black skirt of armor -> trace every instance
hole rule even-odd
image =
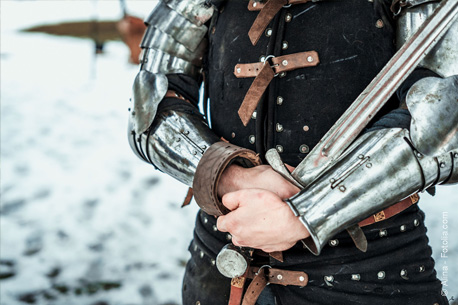
[[[295,167],[307,154],[305,147],[312,149],[329,129],[382,68],[395,52],[393,23],[388,14],[390,0],[357,0],[310,2],[282,9],[272,21],[255,47],[251,45],[247,34],[258,13],[247,11],[248,0],[229,0],[212,20],[209,33],[209,49],[205,68],[210,100],[210,124],[216,133],[234,144],[255,150],[262,155],[268,149],[274,147],[280,148],[283,161]],[[402,213],[385,221],[363,228],[368,240],[368,250],[365,254],[357,250],[346,232],[336,235],[337,246],[326,246],[319,256],[315,256],[299,244],[284,253],[284,264],[274,260],[267,261],[272,267],[304,271],[311,277],[306,287],[270,285],[280,305],[310,304],[397,304],[447,304],[447,299],[441,296],[441,284],[436,275],[424,224],[424,215],[415,205]],[[192,257],[187,266],[183,287],[183,304],[227,305],[231,281],[219,274],[214,264],[216,253],[231,240],[227,234],[217,231],[215,218],[200,211],[197,219],[194,239],[190,247]],[[237,111],[254,78],[236,78],[233,73],[235,64],[259,62],[261,57],[269,55],[278,56],[316,50],[321,58],[318,66],[294,70],[274,78],[257,108],[257,115],[245,128],[239,119]],[[385,114],[398,107],[399,101],[395,96],[379,114]],[[260,265],[267,262],[254,261]]]

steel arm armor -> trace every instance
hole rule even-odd
[[[299,217],[312,236],[304,241],[306,245],[312,253],[319,254],[324,245],[336,234],[375,213],[417,192],[437,184],[458,182],[458,149],[436,157],[429,157],[421,154],[412,146],[408,130],[397,128],[373,131],[361,136],[347,151],[334,166],[298,194],[287,200],[294,213]]]
[[[311,235],[304,243],[315,254],[319,254],[324,245],[336,234],[345,229],[397,202],[417,192],[422,191],[434,185],[458,182],[458,49],[458,22],[456,18],[451,28],[422,62],[419,67],[427,68],[442,77],[430,77],[424,78],[414,84],[407,93],[406,103],[412,117],[410,131],[398,128],[376,130],[363,135],[322,175],[299,193],[286,201],[308,229]],[[399,10],[397,41],[399,47],[410,37],[427,17],[432,13],[438,2],[429,0],[409,0],[398,2],[402,4]]]
[[[173,107],[158,107],[166,95],[169,85],[167,75],[176,74],[184,74],[193,78],[197,83],[200,79],[202,58],[207,46],[206,35],[208,29],[205,24],[213,14],[213,8],[206,5],[204,0],[162,0],[154,9],[145,21],[148,26],[141,44],[142,50],[140,71],[135,79],[133,87],[133,104],[129,119],[129,143],[138,157],[191,187],[197,165],[205,150],[219,139],[208,127],[196,107],[183,100],[176,100]]]

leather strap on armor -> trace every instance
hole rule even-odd
[[[250,40],[255,46],[262,34],[268,25],[274,17],[280,10],[283,6],[288,5],[304,3],[311,1],[309,0],[270,0],[264,4],[257,2],[250,1],[248,7],[249,11],[259,10],[260,8],[260,12],[254,22],[248,33]]]
[[[197,167],[193,182],[194,198],[201,209],[208,214],[218,216],[228,213],[229,211],[222,203],[217,194],[218,183],[223,172],[229,165],[235,162],[244,167],[252,167],[262,164],[259,156],[253,151],[225,142],[216,142],[207,149]]]
[[[231,283],[231,297],[229,301],[229,305],[239,305],[241,301],[242,301],[242,305],[254,305],[264,288],[269,284],[274,284],[286,286],[293,285],[293,286],[304,287],[308,284],[308,277],[307,273],[300,271],[292,271],[273,268],[266,266],[259,267],[251,267],[247,270],[246,274],[241,277],[234,279]],[[248,277],[253,280],[252,281],[244,294],[243,300],[240,292],[243,290],[243,285]]]
[[[234,69],[234,75],[238,78],[256,77],[249,89],[238,111],[239,116],[245,127],[250,120],[252,115],[267,87],[270,83],[277,73],[285,72],[300,68],[315,66],[320,62],[318,54],[316,51],[309,51],[307,52],[302,52],[276,57],[272,57],[272,66],[267,62],[267,58],[264,62],[249,63],[245,64],[237,64]]]

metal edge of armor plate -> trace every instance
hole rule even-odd
[[[146,19],[145,23],[156,28],[165,33],[173,37],[177,41],[191,51],[195,51],[206,34],[208,29],[205,25],[197,26],[174,10],[169,7],[165,2],[160,2]]]
[[[442,162],[447,162],[447,166],[441,166],[437,158],[423,156],[420,162],[409,140],[409,133],[406,129],[394,128],[373,131],[363,135],[345,152],[335,165],[318,179],[300,192],[286,201],[307,228],[311,236],[303,242],[313,254],[319,255],[322,249],[334,235],[355,224],[373,214],[423,189],[428,185],[439,184],[456,174],[449,171],[458,172],[458,168],[454,168],[452,164],[453,160],[450,153],[445,155]]]
[[[431,70],[444,77],[446,77],[458,74],[458,48],[456,47],[458,44],[458,19],[455,18],[452,25],[446,34],[441,39],[434,48],[430,51],[419,65],[420,66]],[[410,36],[414,34],[419,27],[423,24],[427,17],[431,15],[440,3],[440,1],[417,1],[414,6],[404,10],[398,18],[398,23],[396,37],[398,49],[407,41]]]
[[[167,110],[157,114],[155,121],[149,130],[145,133],[138,134],[134,144],[136,151],[140,151],[143,156],[143,159],[152,164],[159,169],[188,186],[192,186],[193,178],[198,164],[204,153],[211,145],[220,140],[208,127],[201,117],[183,112],[171,110]]]
[[[146,131],[152,123],[156,115],[158,105],[166,94],[168,86],[168,82],[167,78],[164,74],[158,73],[154,74],[144,70],[141,70],[137,75],[134,81],[133,88],[133,106],[129,118],[132,123],[131,125],[136,134],[140,134]]]
[[[141,64],[141,70],[146,70],[154,74],[159,73],[167,74],[180,73],[186,74],[193,77],[197,79],[201,71],[200,67],[193,65],[192,63],[159,50],[153,49],[144,49],[140,64]]]
[[[206,1],[202,0],[186,0],[188,1],[180,0],[165,0],[164,2],[171,8],[186,18],[190,21],[198,26],[202,25],[206,22],[212,17],[214,12],[214,8],[210,5],[210,6],[206,4]]]
[[[421,153],[430,156],[438,156],[450,151],[458,147],[458,75],[443,78],[430,77],[424,78],[416,82],[410,89],[406,97],[406,103],[412,117],[410,128],[412,142],[415,148]]]
[[[159,50],[172,56],[180,58],[191,63],[196,66],[201,66],[202,62],[202,58],[208,44],[207,39],[203,38],[196,50],[193,53],[184,46],[179,43],[172,37],[163,32],[162,32],[153,26],[149,26],[146,31],[142,41],[140,45],[141,48],[149,48]]]

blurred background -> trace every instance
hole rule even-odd
[[[185,186],[158,172],[135,157],[127,143],[126,126],[132,82],[138,70],[135,54],[131,52],[132,43],[128,38],[138,35],[140,21],[147,16],[157,2],[152,0],[54,0],[1,0],[1,136],[0,281],[0,305],[37,304],[131,305],[135,304],[164,305],[181,304],[181,281],[188,256],[187,248],[192,236],[192,229],[197,208],[194,202],[187,208],[179,208],[188,190]],[[458,299],[458,186],[439,187],[435,198],[423,193],[420,205],[424,209],[438,275],[444,284],[444,291],[450,299]],[[126,34],[126,24],[134,24],[138,27],[122,40],[119,30]]]

